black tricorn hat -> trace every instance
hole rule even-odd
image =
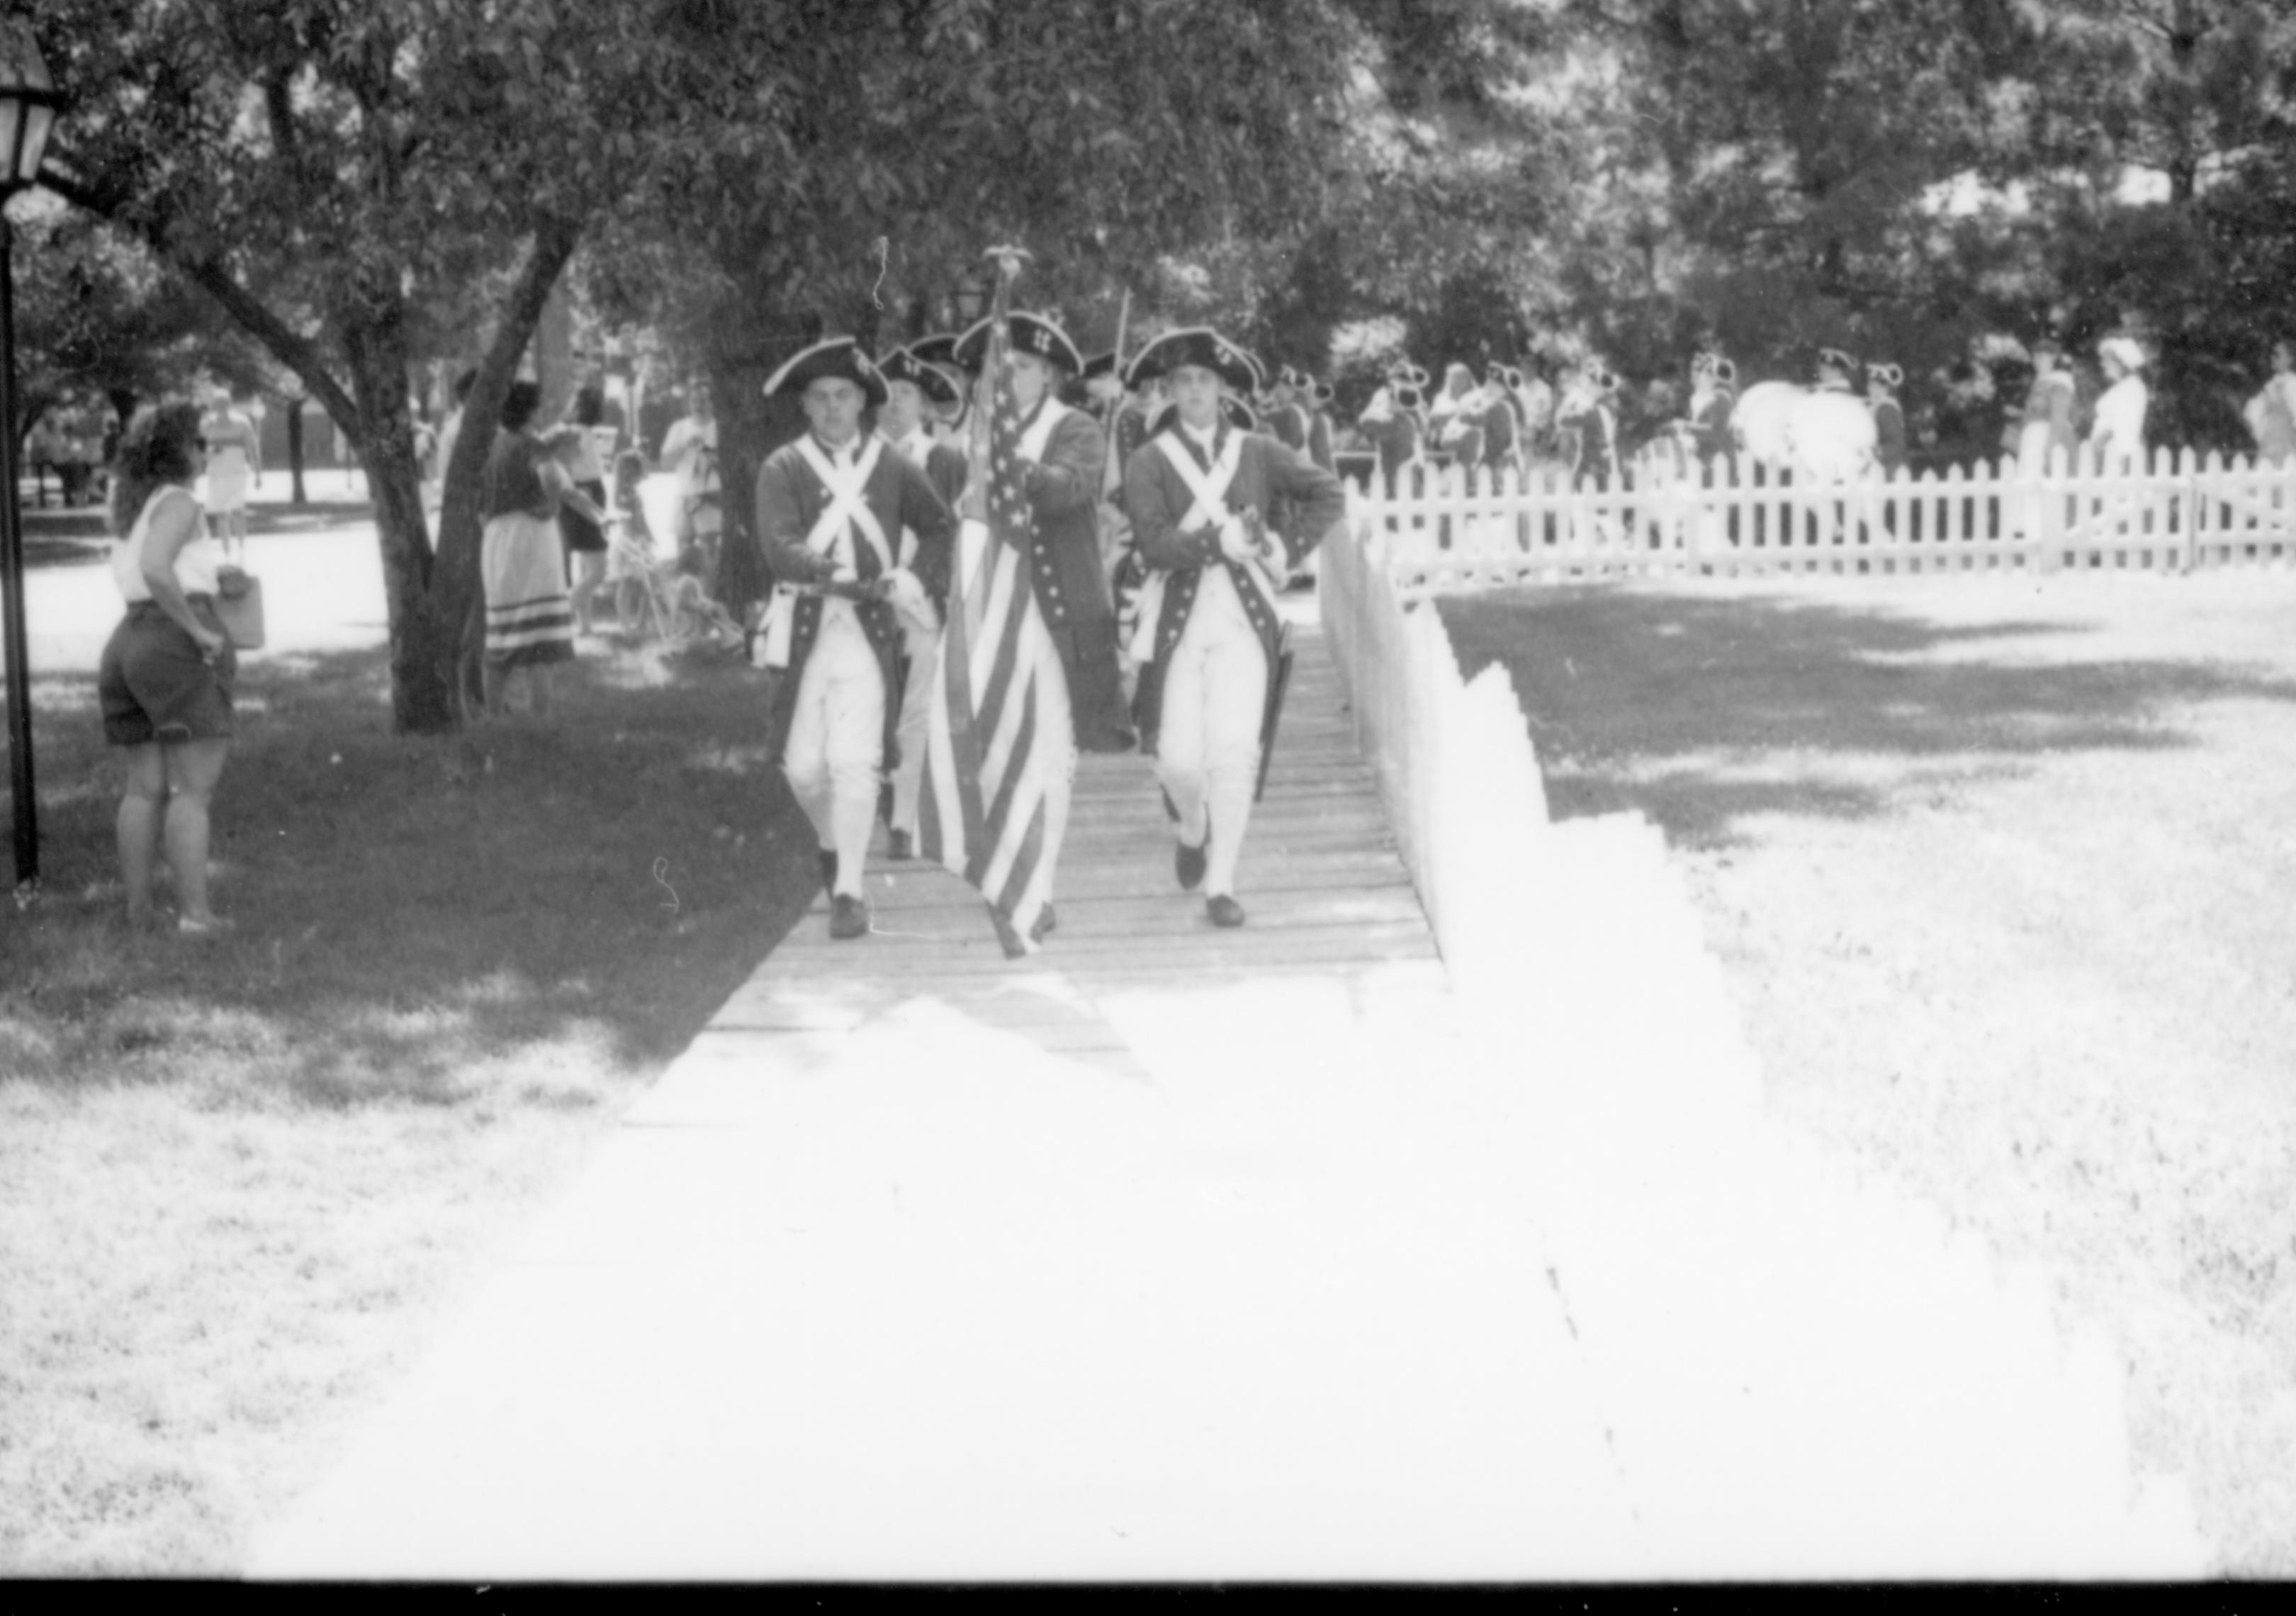
[[[963,368],[955,359],[955,351],[958,340],[956,333],[940,332],[921,337],[906,345],[906,350],[922,364]]]
[[[1076,376],[1083,372],[1084,362],[1078,349],[1059,325],[1045,316],[1016,311],[1008,316],[1011,351],[1033,355]],[[957,364],[970,371],[977,371],[985,361],[992,321],[986,317],[957,338],[953,354]]]
[[[824,379],[849,380],[862,389],[868,405],[882,406],[887,398],[884,377],[851,336],[839,336],[818,342],[799,353],[777,370],[763,387],[766,395],[800,394],[814,381]]]
[[[886,382],[905,381],[916,385],[927,399],[937,404],[954,404],[959,397],[959,389],[947,370],[919,359],[910,348],[895,348],[878,362],[878,367]]]
[[[1261,365],[1250,353],[1207,326],[1168,331],[1148,343],[1128,365],[1125,375],[1128,387],[1186,365],[1211,370],[1224,384],[1240,393],[1257,393],[1264,384]]]

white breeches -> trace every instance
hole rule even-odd
[[[886,694],[874,652],[849,609],[839,611],[832,604],[804,662],[784,754],[783,770],[794,794],[815,827],[818,844],[840,857],[836,892],[858,898],[876,808]]]
[[[1164,677],[1157,763],[1159,778],[1181,816],[1177,835],[1188,846],[1204,845],[1209,815],[1206,896],[1233,895],[1236,866],[1250,817],[1259,757],[1259,734],[1269,671],[1267,657],[1224,570],[1208,570]]]

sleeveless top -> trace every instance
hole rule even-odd
[[[488,521],[512,514],[529,514],[545,521],[555,513],[555,503],[542,480],[537,463],[551,453],[537,439],[525,432],[501,434],[488,456],[483,473],[482,520]]]
[[[181,494],[187,501],[193,497],[190,490],[181,485],[161,485],[149,497],[129,533],[113,545],[110,560],[114,580],[124,600],[131,604],[152,601],[152,596],[143,572],[144,550],[153,515],[160,501],[171,494]],[[217,589],[217,570],[225,562],[221,546],[208,532],[203,515],[195,506],[195,535],[176,552],[173,569],[179,589],[186,595],[214,595]]]

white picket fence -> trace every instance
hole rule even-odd
[[[1540,581],[1617,576],[1736,576],[1782,573],[1885,574],[2006,569],[2104,568],[2185,571],[2209,567],[2296,562],[2296,461],[2282,465],[2158,449],[2144,462],[2111,467],[2054,455],[2046,469],[2021,472],[2014,460],[1849,481],[1798,480],[1756,463],[1731,479],[1727,462],[1717,461],[1693,479],[1645,464],[1617,479],[1565,480],[1554,472],[1432,467],[1406,473],[1391,500],[1374,482],[1357,486],[1351,510],[1382,531],[1396,587],[1410,597]]]

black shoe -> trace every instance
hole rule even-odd
[[[823,889],[824,892],[833,892],[839,871],[839,857],[835,850],[823,849],[817,853]]]
[[[911,833],[904,830],[891,829],[888,836],[887,857],[890,861],[907,861],[914,857]]]
[[[1208,862],[1206,847],[1191,847],[1180,842],[1175,848],[1175,874],[1182,890],[1194,890],[1205,878]]]
[[[1136,750],[1138,740],[1136,732],[1129,727],[1121,726],[1090,733],[1080,742],[1078,750],[1086,753],[1107,755],[1129,753]]]
[[[848,940],[865,936],[870,929],[870,916],[867,904],[862,899],[844,895],[833,896],[829,934],[835,940]]]
[[[1044,906],[1030,929],[1031,940],[1040,943],[1056,930],[1057,922],[1054,906],[1049,900]]]
[[[1210,897],[1207,902],[1207,915],[1213,925],[1224,928],[1242,927],[1245,921],[1245,913],[1239,902],[1231,896],[1223,894]]]

